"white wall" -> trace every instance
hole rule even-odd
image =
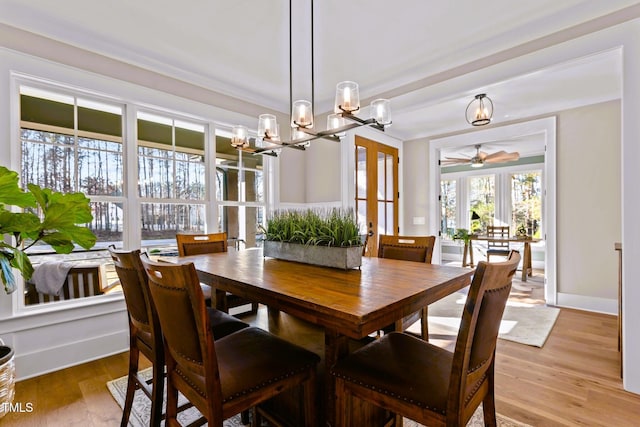
[[[558,305],[617,313],[618,284],[618,255],[614,249],[614,242],[621,241],[621,123],[620,101],[614,101],[560,112],[557,117],[557,246],[558,260],[557,277]]]

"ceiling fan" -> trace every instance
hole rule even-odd
[[[511,152],[509,153],[501,150],[490,154],[480,151],[481,144],[474,145],[476,149],[476,154],[470,158],[465,158],[445,157],[441,162],[441,166],[448,166],[458,164],[468,164],[472,167],[481,167],[486,163],[499,163],[513,161],[517,161],[519,158],[519,152]]]

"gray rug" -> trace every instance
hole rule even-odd
[[[560,311],[558,308],[541,305],[527,306],[519,306],[509,301],[504,313],[500,328],[499,338],[537,347],[542,347],[546,341],[556,321]],[[464,305],[466,298],[466,294],[456,292],[429,306],[429,334],[457,335]],[[419,334],[419,325],[415,324],[408,329]]]
[[[145,427],[149,425],[149,416],[151,407],[150,400],[139,390],[135,393],[133,406],[129,422],[129,427]],[[122,407],[126,393],[127,377],[122,377],[107,383],[107,387],[119,406]],[[178,420],[182,426],[187,425],[200,417],[200,413],[194,408],[190,408],[178,414]],[[498,426],[503,427],[532,427],[528,425],[497,414]],[[480,406],[467,425],[467,427],[477,427],[484,426],[482,407]],[[240,416],[238,415],[229,419],[224,422],[224,427],[244,427],[240,420]],[[408,419],[404,419],[404,427],[422,427],[422,425]],[[151,368],[141,371],[141,376],[147,378],[151,378]],[[187,400],[181,394],[179,400],[179,405]]]

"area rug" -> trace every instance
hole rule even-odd
[[[141,390],[137,390],[135,394],[132,410],[129,421],[129,427],[145,427],[149,425],[150,411],[150,400],[145,396]],[[120,407],[123,406],[126,393],[127,380],[126,376],[107,382],[107,387],[110,392]],[[178,421],[184,426],[200,418],[200,413],[194,408],[190,408],[178,414]],[[532,427],[531,426],[497,414],[498,426],[503,427]],[[484,426],[482,407],[480,406],[467,425],[467,427],[477,427]],[[224,421],[223,427],[244,427],[240,419],[239,415]],[[410,420],[404,419],[404,427],[422,427],[422,425]],[[140,372],[141,376],[146,379],[151,378],[151,369],[149,368]],[[186,401],[182,395],[179,396],[179,405]]]
[[[519,343],[538,347],[542,347],[546,341],[556,321],[560,311],[558,308],[541,305],[521,306],[508,302],[500,325],[499,338]],[[465,293],[455,293],[429,305],[429,328],[430,334],[434,332],[438,334],[457,336],[461,317],[466,297]],[[419,325],[413,325],[409,328],[418,328],[413,332],[419,332]]]

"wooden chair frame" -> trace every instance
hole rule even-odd
[[[509,226],[497,226],[491,225],[487,227],[487,236],[490,240],[487,240],[487,262],[490,262],[490,256],[493,255],[508,257],[510,253],[510,243],[507,239],[509,238]],[[492,237],[499,240],[491,240]]]
[[[431,264],[436,238],[435,236],[414,236],[380,235],[378,247],[378,258],[389,258],[421,262]],[[421,338],[428,341],[429,337],[428,326],[428,307],[423,307],[421,310],[406,317],[396,323],[395,330],[401,330],[403,331],[417,321],[420,320],[421,330]]]
[[[485,426],[496,426],[494,387],[495,349],[501,319],[511,287],[512,280],[521,257],[517,251],[512,251],[507,262],[493,263],[479,262],[467,298],[455,347],[453,354],[426,342],[395,332],[378,340],[338,362],[332,370],[336,387],[336,426],[352,426],[350,408],[354,397],[370,402],[395,414],[395,425],[401,425],[403,416],[425,425],[453,427],[466,425],[479,405],[483,404]],[[427,373],[418,372],[400,385],[397,379],[383,370],[392,365],[402,367],[406,365],[406,347],[411,347],[416,353],[428,355]],[[420,381],[420,377],[425,378],[440,378],[434,381],[443,386],[442,392],[446,397],[445,407],[441,408],[424,396],[411,394],[411,390],[420,390],[420,385],[411,381]],[[394,391],[400,387],[406,395],[399,395],[384,388],[393,383]],[[353,407],[359,410],[366,406],[360,402]],[[448,378],[443,370],[450,365]],[[424,389],[427,394],[431,388]],[[434,373],[428,372],[433,367]]]
[[[212,253],[228,252],[228,240],[226,231],[221,233],[197,234],[176,234],[176,239],[179,256],[185,256]],[[229,293],[225,293],[223,301],[216,301],[216,307],[228,313],[230,308],[239,307],[246,305],[252,306],[247,313],[256,314],[258,309],[258,303],[250,301],[244,298]]]

